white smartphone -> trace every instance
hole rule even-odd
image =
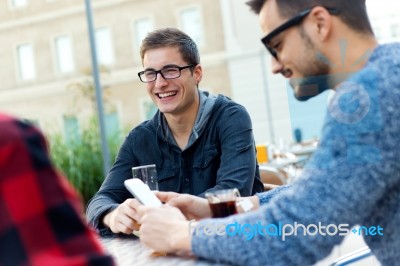
[[[162,205],[162,203],[155,195],[150,189],[141,179],[137,178],[131,178],[133,179],[128,179],[124,181],[124,184],[128,191],[141,203],[146,206],[154,207],[158,207]]]

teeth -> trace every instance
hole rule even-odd
[[[176,95],[176,92],[168,92],[164,93],[159,93],[159,97],[162,98],[164,98],[170,96]]]

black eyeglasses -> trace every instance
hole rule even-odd
[[[275,48],[270,46],[270,43],[272,39],[284,31],[294,26],[298,25],[302,22],[304,18],[308,16],[314,7],[312,7],[301,12],[281,25],[279,26],[270,33],[261,39],[261,40],[264,45],[274,58],[278,59],[278,55],[277,52]],[[324,7],[330,14],[335,15],[339,13],[340,12],[336,8]]]
[[[155,81],[157,79],[157,75],[160,74],[165,79],[175,79],[180,77],[181,75],[181,70],[188,68],[190,68],[196,66],[196,64],[193,64],[189,65],[180,67],[175,65],[169,65],[165,66],[161,69],[156,71],[157,70],[145,70],[138,73],[139,78],[142,82],[147,83]]]

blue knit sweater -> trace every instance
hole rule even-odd
[[[198,230],[193,230],[192,248],[196,256],[237,265],[311,265],[327,256],[335,245],[340,244],[345,235],[352,234],[363,237],[377,259],[384,265],[398,265],[400,258],[400,150],[398,146],[400,140],[400,44],[380,45],[373,52],[364,68],[353,75],[340,85],[328,108],[319,147],[307,165],[301,177],[289,186],[273,192],[272,196],[268,193],[258,194],[262,207],[257,211],[221,219],[206,219],[199,223]],[[212,229],[222,225],[227,230],[223,232]]]

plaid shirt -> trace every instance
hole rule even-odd
[[[98,241],[94,232],[84,222],[80,203],[74,191],[63,176],[56,172],[50,161],[45,140],[42,134],[34,127],[0,113],[0,266],[15,265],[33,265],[48,266],[64,265],[68,266],[83,265],[114,265],[112,258],[105,253]]]

